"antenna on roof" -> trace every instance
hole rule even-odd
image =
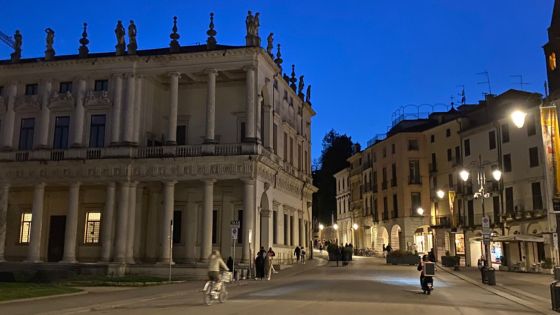
[[[523,77],[524,76],[520,74],[518,75],[510,75],[511,78],[518,78],[519,80],[518,84],[520,85],[522,91],[525,88],[523,87],[531,84],[529,83],[524,81]]]
[[[7,35],[1,31],[0,32],[0,41],[1,41],[11,48],[14,49],[15,49],[15,43],[12,37],[11,37]]]
[[[479,75],[484,76],[485,80],[485,81],[480,82],[476,83],[480,85],[483,84],[487,85],[488,89],[488,93],[483,93],[485,96],[491,94],[492,94],[492,90],[491,85],[490,76],[488,71],[484,71],[476,74]]]
[[[466,97],[465,86],[463,85],[460,85],[456,86],[461,88],[461,92],[457,95],[461,97],[461,105],[465,105],[466,103]]]

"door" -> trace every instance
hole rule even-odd
[[[66,216],[51,216],[50,219],[49,237],[48,242],[48,262],[57,262],[62,260],[63,256],[64,246],[65,232]]]

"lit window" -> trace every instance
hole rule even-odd
[[[557,62],[556,55],[554,52],[549,55],[549,69],[552,71],[556,70],[557,66]]]
[[[86,225],[84,239],[84,244],[99,244],[100,229],[101,217],[101,212],[87,212],[86,217]]]
[[[22,213],[21,217],[20,232],[19,243],[26,244],[30,243],[30,234],[31,228],[32,214],[30,213]]]

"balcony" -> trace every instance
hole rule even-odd
[[[396,187],[397,185],[397,180],[396,178],[392,178],[391,181],[391,187]]]
[[[429,170],[430,174],[438,173],[437,172],[437,164],[431,163],[429,165]]]
[[[104,159],[120,158],[139,159],[162,158],[188,157],[209,156],[232,156],[239,155],[260,154],[261,148],[256,145],[248,144],[214,144],[210,145],[196,145],[174,146],[146,147],[115,147],[93,148],[71,148],[63,150],[42,150],[24,151],[0,152],[0,161],[5,162],[20,161],[52,161],[75,160]],[[287,163],[283,163],[286,169],[290,173],[296,173],[295,168]]]
[[[447,228],[451,226],[451,221],[449,216],[439,216],[434,218],[436,223],[431,226],[434,227]]]
[[[419,176],[413,176],[409,177],[409,185],[421,185],[422,183],[421,181],[421,177]]]

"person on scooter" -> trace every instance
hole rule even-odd
[[[429,261],[427,255],[423,255],[421,261],[418,266],[417,270],[421,272],[420,275],[420,283],[424,294],[428,294],[429,295],[431,290],[432,290],[431,286],[433,286],[433,279],[431,276],[427,276],[425,275],[424,264]]]

